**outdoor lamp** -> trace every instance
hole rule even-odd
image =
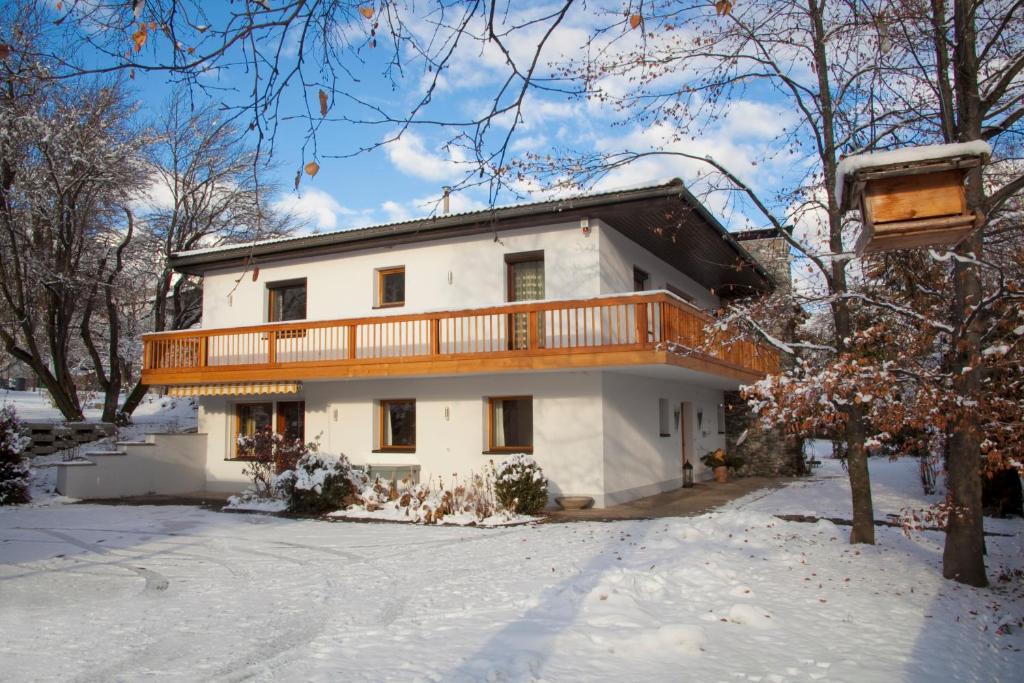
[[[693,488],[693,467],[687,459],[683,465],[683,479],[682,488]]]

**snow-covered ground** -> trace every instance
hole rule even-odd
[[[119,429],[119,437],[123,440],[135,440],[149,433],[166,432],[178,432],[196,428],[197,405],[194,400],[161,396],[150,393],[143,400],[133,414],[131,425]],[[19,391],[0,390],[0,408],[9,405],[14,407],[19,418],[25,422],[63,422],[64,418],[51,401],[46,391]],[[102,414],[102,397],[91,399],[82,399],[86,421],[99,422]]]
[[[850,547],[844,526],[783,522],[772,513],[848,514],[847,486],[838,465],[827,460],[817,479],[751,495],[718,512],[694,518],[614,523],[547,524],[494,530],[291,520],[262,515],[215,513],[194,508],[70,505],[0,510],[0,677],[10,680],[135,680],[139,679],[385,681],[664,681],[1021,681],[1024,670],[1024,578],[996,579],[1024,567],[1023,521],[1005,519],[991,526],[1014,536],[988,538],[990,589],[978,590],[944,581],[940,573],[942,535],[931,531],[908,540],[898,529],[879,528],[877,547]],[[880,517],[919,500],[915,462],[871,459]]]

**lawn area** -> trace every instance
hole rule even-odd
[[[1010,535],[989,537],[991,589],[978,590],[944,581],[940,574],[942,534],[927,531],[908,540],[897,528],[879,528],[877,547],[850,547],[843,526],[780,521],[775,512],[848,516],[847,484],[836,461],[826,461],[814,480],[800,480],[782,489],[757,492],[701,517],[629,522],[550,524],[499,529],[431,527],[286,519],[256,514],[216,513],[195,508],[53,504],[0,511],[0,658],[6,680],[134,680],[138,679],[416,681],[726,680],[731,681],[1013,681],[1024,671],[1024,578],[996,579],[1024,567],[1021,520],[989,520],[991,530]],[[879,517],[920,501],[915,461],[872,460]]]

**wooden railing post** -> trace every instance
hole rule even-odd
[[[268,364],[272,366],[276,364],[277,340],[277,336],[276,331],[270,330],[267,335],[268,345]]]
[[[347,327],[347,356],[349,359],[353,359],[357,358],[357,324],[349,324]]]
[[[438,318],[430,318],[430,354],[435,356],[440,354],[440,338],[439,329],[440,327]]]
[[[208,337],[202,336],[204,337],[200,337],[199,352],[199,356],[198,360],[200,369],[206,367],[208,363]]]
[[[643,347],[647,345],[649,340],[648,335],[648,314],[646,301],[642,301],[634,304],[634,312],[636,331],[636,341],[637,345]]]
[[[539,326],[538,316],[543,315],[543,311],[532,311],[528,313],[528,344],[527,348],[531,350],[539,348],[538,345],[538,330]]]

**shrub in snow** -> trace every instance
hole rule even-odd
[[[29,491],[30,473],[28,464],[22,454],[31,441],[24,433],[22,424],[17,417],[13,407],[8,406],[0,410],[0,505],[20,504],[29,502],[31,496]]]
[[[496,498],[505,509],[515,513],[533,515],[540,513],[548,503],[547,481],[539,465],[531,458],[524,454],[515,454],[497,466],[494,487]]]
[[[708,453],[700,458],[701,462],[707,467],[712,468],[725,466],[725,467],[737,469],[743,467],[745,462],[744,458],[738,456],[727,454],[723,449],[719,448],[712,452]]]
[[[436,481],[436,488],[432,482],[416,483],[409,479],[390,481],[378,477],[371,481],[367,480],[356,496],[357,504],[367,512],[382,512],[382,515],[394,518],[395,513],[411,522],[427,524],[439,523],[450,517],[460,517],[460,522],[484,520],[503,513],[510,518],[508,511],[502,509],[495,496],[494,473],[493,467],[483,475],[471,473],[464,481],[454,474],[449,486],[439,477]]]
[[[317,452],[317,443],[303,443],[301,439],[289,439],[285,435],[276,433],[269,427],[256,431],[252,436],[239,436],[237,442],[238,457],[248,459],[242,471],[243,475],[251,479],[253,492],[257,498],[275,498],[274,482],[276,475],[295,468],[296,464],[302,457],[311,452]]]
[[[317,514],[340,509],[350,503],[356,490],[353,480],[353,471],[347,458],[343,455],[329,455],[310,451],[299,458],[294,468],[281,473],[276,479],[275,486],[287,503],[288,510],[292,512],[311,514]]]

